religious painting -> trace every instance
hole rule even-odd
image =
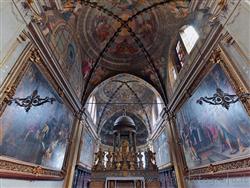
[[[158,167],[160,167],[167,164],[171,162],[169,150],[168,139],[167,133],[165,129],[160,133],[160,134],[155,140],[153,145],[154,147],[154,152],[156,152],[156,162]]]
[[[69,109],[65,105],[62,100],[57,94],[37,67],[33,64],[31,64],[26,71],[20,82],[12,99],[5,109],[0,118],[0,127],[1,133],[0,146],[1,156],[7,159],[29,163],[56,170],[61,170],[63,166],[68,141],[71,132],[73,120],[73,116]]]
[[[189,168],[201,167],[212,163],[239,159],[250,155],[250,118],[243,105],[240,101],[232,104],[227,108],[221,105],[214,105],[206,103],[200,104],[197,102],[201,97],[212,96],[219,90],[230,95],[235,95],[235,92],[231,83],[220,64],[216,64],[200,84],[193,94],[185,103],[177,113],[177,121],[179,133],[182,143],[187,164]]]
[[[93,164],[94,159],[94,155],[95,143],[94,139],[87,130],[83,130],[81,142],[81,146],[79,160],[80,163],[87,166],[87,167],[91,168]]]

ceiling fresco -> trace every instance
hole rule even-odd
[[[143,79],[154,86],[166,102],[166,87],[165,87],[169,47],[172,41],[176,36],[180,27],[186,23],[189,18],[188,5],[189,1],[185,0],[176,1],[170,0],[102,0],[95,1],[83,0],[78,1],[64,0],[62,2],[63,10],[55,10],[51,7],[45,14],[43,31],[50,29],[49,33],[53,33],[53,28],[57,28],[60,23],[57,18],[60,13],[64,24],[71,26],[74,35],[81,51],[82,66],[81,70],[83,79],[83,102],[85,102],[90,94],[96,86],[106,79],[121,73],[130,73]]]
[[[128,113],[133,114],[144,124],[148,132],[150,133],[153,131],[152,118],[152,108],[156,105],[156,97],[159,97],[159,95],[155,89],[140,78],[127,74],[120,74],[107,80],[98,86],[93,92],[90,96],[95,96],[97,109],[97,131],[99,134],[102,130],[102,128],[106,123],[106,121],[112,117],[118,112],[124,111]],[[88,100],[86,105],[89,105]]]
[[[100,135],[102,143],[106,145],[112,146],[113,144],[113,128],[115,120],[122,115],[123,115],[123,111],[119,111],[107,120],[106,121],[101,130]],[[145,125],[141,120],[141,119],[136,116],[136,115],[129,113],[125,113],[134,120],[136,127],[136,145],[138,146],[143,145],[147,143],[147,139],[149,134],[147,129]]]

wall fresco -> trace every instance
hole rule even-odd
[[[202,105],[198,104],[197,101],[200,97],[211,96],[215,93],[217,88],[220,88],[223,92],[234,95],[235,92],[227,77],[220,66],[221,65],[216,65],[210,73],[203,80],[195,92],[183,106],[177,114],[177,118],[179,129],[179,134],[182,140],[185,155],[188,167],[190,168],[230,159],[234,159],[238,157],[243,157],[250,154],[250,119],[241,102],[231,104],[228,110],[220,105],[215,106],[206,103]]]
[[[15,104],[14,101],[11,105],[7,106],[0,119],[0,127],[1,133],[0,146],[1,156],[3,156],[44,166],[59,170],[62,168],[67,146],[68,139],[72,128],[73,118],[72,114],[63,103],[63,102],[58,96],[35,65],[31,65],[22,79],[17,88],[14,98],[20,97],[22,99],[32,94],[36,89],[41,98],[50,97],[56,100],[52,103],[45,103],[40,106],[32,106],[29,111],[25,111],[25,108]]]

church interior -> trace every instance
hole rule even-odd
[[[250,0],[0,0],[0,188],[212,188],[250,188],[250,182]]]

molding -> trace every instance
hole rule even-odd
[[[0,159],[0,164],[1,168],[0,173],[0,177],[10,178],[25,179],[36,179],[45,180],[50,179],[55,180],[59,180],[63,179],[64,173],[63,171],[56,171],[39,165],[35,165],[30,163],[23,162],[16,160],[12,160],[5,158],[1,156]]]
[[[70,102],[73,106],[75,111],[79,112],[81,108],[80,98],[79,100],[73,89],[68,81],[65,77],[63,72],[59,64],[59,63],[55,57],[40,30],[36,24],[35,23],[31,23],[29,27],[29,32],[31,40],[32,40],[39,50],[41,54],[41,55],[45,61],[45,63],[49,69],[53,74],[54,77],[60,85],[64,93],[70,101]]]
[[[232,161],[220,164],[212,164],[208,165],[205,167],[189,170],[188,174],[187,178],[188,177],[191,179],[195,179],[198,177],[207,178],[224,177],[222,176],[230,177],[228,176],[233,177],[241,176],[244,174],[245,176],[250,175],[250,158],[248,157],[249,158],[233,161]]]
[[[221,37],[221,33],[222,29],[220,25],[219,25],[214,29],[213,29],[206,41],[202,46],[201,49],[201,54],[198,54],[194,60],[194,61],[189,63],[188,67],[189,71],[187,72],[185,77],[180,84],[179,84],[174,92],[174,95],[172,96],[172,100],[169,103],[169,110],[171,111],[175,111],[178,106],[185,95],[188,96],[186,93],[190,90],[188,89],[202,69],[206,64],[208,59],[209,59],[210,55]]]
[[[33,46],[34,45],[29,45],[24,54],[20,57],[20,61],[13,68],[14,71],[9,75],[7,79],[8,83],[4,88],[3,95],[0,100],[0,114],[4,112],[5,108],[6,108],[8,99],[14,98],[15,91],[27,70],[33,63],[38,68],[51,86],[60,96],[66,107],[73,113],[74,110],[71,104],[63,94],[59,84],[54,78],[52,74],[44,62],[40,54],[40,51]],[[73,135],[77,126],[75,124],[77,119],[76,117],[72,126],[72,130],[70,135],[70,139],[66,149],[62,170],[53,169],[32,163],[24,162],[20,160],[14,159],[10,157],[6,157],[0,156],[0,177],[10,178],[29,179],[42,179],[46,180],[53,179],[61,180],[65,174],[64,170],[68,165],[68,161],[69,149],[72,143]]]

